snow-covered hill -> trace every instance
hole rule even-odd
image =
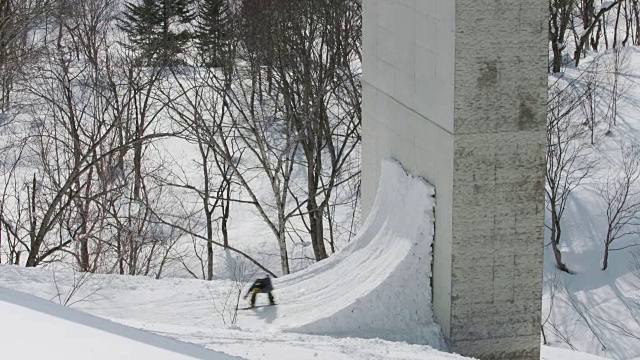
[[[620,80],[626,89],[619,102],[617,124],[613,126],[610,134],[605,135],[608,126],[610,81],[610,69],[614,54],[610,51],[582,63],[579,68],[568,67],[563,75],[549,78],[552,83],[558,78],[576,88],[584,87],[590,73],[598,75],[602,89],[598,106],[595,145],[589,145],[588,158],[600,160],[591,175],[571,193],[562,221],[562,240],[560,246],[564,262],[574,274],[567,274],[556,269],[553,253],[549,244],[550,232],[545,235],[545,273],[543,307],[543,321],[545,325],[545,334],[550,345],[570,349],[574,349],[616,359],[631,359],[640,357],[640,278],[632,271],[635,265],[634,250],[640,250],[640,239],[637,234],[638,226],[630,225],[625,228],[630,234],[614,241],[610,255],[609,266],[605,271],[601,270],[604,250],[604,241],[607,229],[606,213],[607,209],[601,195],[608,176],[615,176],[622,165],[620,146],[638,147],[640,142],[640,51],[633,47],[624,49],[628,63],[624,68]],[[550,216],[548,212],[546,222],[550,227]]]
[[[112,336],[139,341],[187,356],[212,359],[183,349],[189,349],[188,345],[172,347],[170,338],[163,343],[159,337],[146,342],[134,330],[105,321],[110,327],[92,317],[83,318],[80,313],[53,303],[66,300],[75,284],[83,283],[70,299],[71,308],[100,316],[115,322],[246,359],[268,359],[289,360],[312,359],[338,360],[357,359],[377,360],[410,359],[465,359],[462,357],[440,352],[426,345],[414,345],[377,339],[339,338],[279,332],[266,326],[259,330],[268,315],[263,310],[279,308],[261,308],[245,312],[235,324],[226,324],[220,312],[229,287],[235,285],[228,281],[207,281],[179,279],[154,280],[150,278],[108,275],[95,275],[81,283],[80,275],[67,272],[55,273],[42,269],[29,269],[12,266],[0,266],[0,315],[3,322],[15,320],[21,327],[0,327],[0,337],[4,340],[27,336],[27,329],[41,327],[44,333],[56,326],[55,332],[63,333],[68,327],[70,337],[77,326],[97,328],[99,330],[82,330],[97,342],[110,341]],[[53,360],[82,358],[76,355],[88,349],[80,347],[76,353],[66,349],[77,342],[71,337],[55,338],[55,334],[49,336],[53,350],[48,358]],[[106,353],[116,355],[119,350],[131,349],[145,354],[152,350],[135,348],[136,344],[127,343]],[[8,290],[7,288],[21,290],[52,301],[46,306],[27,295]],[[27,314],[23,320],[8,317],[8,313]],[[35,311],[44,312],[49,315],[36,316]],[[21,356],[27,359],[42,358],[33,356]],[[65,319],[63,324],[52,317]],[[15,310],[17,306],[28,308]],[[69,321],[82,324],[73,325]]]
[[[0,326],[0,337],[3,343],[14,344],[8,353],[28,360],[45,358],[51,360],[90,359],[136,358],[179,359],[196,358],[213,360],[233,358],[219,353],[224,353],[250,360],[276,359],[281,360],[432,360],[469,359],[459,356],[440,352],[426,345],[413,345],[376,339],[338,338],[290,333],[268,330],[244,329],[240,321],[235,325],[225,325],[213,302],[222,299],[230,282],[175,279],[154,280],[149,278],[111,275],[95,275],[86,280],[69,299],[70,308],[55,304],[66,299],[80,281],[80,275],[66,272],[56,274],[44,269],[30,269],[13,266],[0,266],[0,318],[5,326]],[[542,360],[597,360],[602,358],[544,346]],[[39,299],[25,293],[31,293],[45,299]],[[11,291],[7,288],[19,289],[24,292]],[[254,316],[261,317],[259,308]],[[98,315],[107,321],[88,314]]]
[[[82,332],[83,346],[73,347],[69,338],[51,338],[52,358],[77,358],[88,355],[106,341],[118,345],[104,354],[113,355],[120,351],[165,358],[191,357],[217,359],[203,347],[248,359],[371,359],[465,359],[460,356],[441,352],[428,345],[415,345],[378,339],[408,339],[444,348],[438,328],[432,321],[428,304],[430,300],[427,268],[430,242],[417,240],[431,238],[432,228],[433,191],[424,181],[408,176],[396,163],[386,162],[383,167],[380,190],[370,217],[357,238],[337,255],[302,272],[275,281],[277,306],[237,311],[240,290],[244,284],[232,281],[206,281],[105,275],[93,275],[0,265],[0,315],[3,321],[19,323],[18,331],[4,327],[0,338],[18,337],[16,344],[28,337],[30,328],[37,328],[45,334]],[[201,346],[191,346],[128,328],[13,291],[6,288],[22,291],[133,327]],[[544,348],[542,358],[546,360],[598,358],[559,349]],[[340,336],[303,335],[294,332]]]
[[[173,360],[192,359],[231,360],[240,358],[209,350],[206,348],[125,326],[27,294],[0,288],[0,318],[3,324],[0,330],[0,336],[4,345],[3,355],[9,358],[19,357],[29,359],[93,359],[97,360],[118,359],[142,359]]]

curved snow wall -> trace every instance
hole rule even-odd
[[[376,198],[370,214],[355,239],[338,253],[308,269],[276,281],[277,296],[282,300],[278,307],[287,316],[275,320],[273,324],[289,331],[324,335],[374,338],[430,345],[439,349],[445,348],[440,328],[433,320],[430,280],[431,270],[431,247],[434,233],[433,218],[435,201],[433,187],[424,180],[407,174],[399,164],[391,161],[382,161],[381,174]]]
[[[372,206],[380,170],[380,159],[395,158],[412,174],[425,177],[437,189],[433,283],[433,303],[435,320],[441,325],[451,351],[484,359],[539,359],[543,248],[545,140],[548,49],[548,0],[368,0],[363,3],[363,123],[362,182],[363,216]]]

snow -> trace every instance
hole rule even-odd
[[[430,345],[440,349],[445,348],[440,329],[432,319],[430,282],[431,246],[433,238],[433,227],[434,189],[424,181],[406,174],[400,165],[391,161],[383,161],[377,196],[370,215],[362,227],[358,236],[339,253],[305,270],[274,282],[276,300],[280,305],[275,308],[264,308],[257,317],[266,325],[283,330],[313,334],[374,338]]]
[[[128,327],[29,295],[0,288],[0,315],[3,325],[0,329],[0,338],[4,344],[12,344],[3,348],[3,356],[10,358],[20,357],[30,359],[75,359],[88,358],[96,360],[125,359],[144,359],[169,360],[194,359],[231,360],[240,358],[209,350],[202,347]]]
[[[266,359],[291,360],[309,359],[328,360],[437,360],[470,359],[461,356],[439,352],[428,346],[386,341],[377,339],[337,338],[265,331],[245,331],[238,327],[210,326],[189,319],[190,325],[167,324],[176,320],[171,316],[187,312],[191,305],[180,301],[169,302],[167,296],[173,293],[175,285],[173,281],[148,279],[138,282],[136,277],[103,276],[100,282],[111,278],[116,287],[103,290],[104,299],[123,291],[121,286],[129,282],[140,290],[148,290],[135,299],[135,303],[155,305],[169,303],[158,312],[153,322],[141,320],[134,302],[127,302],[124,296],[110,302],[102,301],[78,302],[72,306],[95,312],[101,309],[118,315],[113,322],[27,294],[0,287],[0,318],[3,324],[12,324],[0,327],[0,337],[3,343],[14,344],[15,354],[4,350],[3,355],[18,355],[29,360],[46,358],[51,360],[88,358],[95,359],[187,359],[192,358],[217,360],[242,358],[251,360]],[[0,284],[14,287],[23,279],[22,287],[42,294],[42,289],[52,284],[51,273],[45,270],[0,266]],[[543,346],[541,360],[597,360],[602,358],[565,350]],[[189,281],[181,280],[180,289],[195,288],[200,281]],[[61,273],[58,278],[60,287],[67,279]],[[96,278],[87,283],[91,289]],[[220,354],[221,351],[238,357]],[[129,324],[130,328],[115,322]],[[24,349],[31,349],[26,356]],[[150,332],[139,330],[134,328],[146,329]]]
[[[557,270],[550,245],[545,248],[545,262],[543,306],[543,318],[549,345],[565,348],[572,348],[607,358],[624,359],[640,359],[640,278],[633,274],[633,253],[640,243],[637,236],[627,236],[614,242],[612,248],[632,246],[625,250],[611,252],[609,266],[605,272],[601,270],[606,228],[606,208],[599,196],[596,184],[606,178],[606,174],[620,164],[620,143],[637,144],[640,137],[640,106],[637,100],[640,96],[640,51],[636,48],[628,48],[629,64],[620,80],[628,84],[628,90],[618,106],[618,123],[607,137],[603,135],[606,128],[606,119],[601,120],[596,146],[592,148],[592,156],[603,160],[588,183],[576,189],[570,197],[562,222],[562,240],[560,248],[565,262],[573,274],[566,274]],[[575,87],[584,85],[577,78],[587,69],[597,69],[601,73],[611,59],[611,52],[584,60],[578,68],[567,68],[562,77],[563,81],[572,82]],[[604,117],[608,107],[605,95],[600,105],[599,116]],[[550,235],[547,231],[544,244],[549,243]],[[610,91],[610,86],[603,81],[606,92]],[[550,214],[547,214],[546,223],[550,225]],[[599,61],[600,65],[596,67],[593,61]]]
[[[72,309],[16,292],[5,288],[20,289],[58,302],[57,292],[61,291],[63,300],[73,286],[77,274],[58,272],[53,282],[53,273],[45,269],[31,269],[14,266],[0,266],[0,318],[3,323],[15,320],[6,316],[5,312],[14,312],[13,306],[19,304],[38,311],[44,306],[43,313],[70,321],[78,321],[83,329],[88,326],[99,329],[89,335],[99,343],[111,343],[111,334],[174,351],[170,358],[180,359],[177,354],[217,360],[212,356],[205,356],[187,352],[189,344],[177,343],[179,341],[251,360],[267,359],[290,360],[309,359],[332,360],[416,360],[431,359],[435,360],[468,359],[461,356],[440,352],[427,345],[411,345],[404,342],[393,342],[377,339],[342,338],[279,332],[252,322],[253,315],[247,315],[235,325],[224,325],[210,303],[211,299],[206,287],[214,291],[229,286],[227,281],[206,282],[197,280],[171,279],[154,280],[150,278],[110,275],[93,275],[77,292],[77,297],[72,298]],[[79,353],[70,353],[67,348],[76,342],[73,335],[58,338],[49,335],[52,346],[61,351],[50,359],[80,358]],[[27,318],[23,321],[24,327],[31,328],[50,323],[50,319],[40,316]],[[79,312],[78,309],[109,319],[105,320]],[[43,332],[61,331],[42,326]],[[243,313],[259,315],[259,311],[248,310]],[[23,337],[25,333],[16,331],[12,336]],[[145,330],[142,337],[133,328]],[[55,323],[56,329],[61,329],[62,325]],[[153,333],[161,335],[155,341]],[[64,324],[65,329],[74,324]],[[74,316],[65,315],[69,310]],[[143,355],[135,358],[151,358]],[[222,296],[222,292],[212,296]]]
[[[41,342],[27,358],[67,359],[72,358],[129,358],[179,359],[184,358],[231,359],[223,353],[251,360],[266,359],[291,360],[308,359],[335,360],[443,360],[468,358],[439,351],[428,345],[407,343],[405,339],[444,348],[439,329],[431,320],[429,278],[430,260],[429,251],[432,235],[433,189],[423,180],[407,175],[395,162],[387,161],[383,163],[378,194],[371,215],[354,241],[331,258],[297,274],[274,280],[276,300],[279,305],[238,312],[238,319],[232,320],[238,291],[242,284],[226,280],[205,281],[171,278],[156,280],[143,276],[87,275],[70,272],[54,272],[50,269],[0,266],[0,320],[16,326],[0,328],[0,338],[19,345],[15,349],[33,348],[33,336]],[[542,360],[595,360],[600,358],[565,350],[543,347]],[[70,306],[65,307],[12,290],[21,291]],[[403,340],[394,342],[381,338]]]
[[[606,359],[601,357],[584,353],[546,346],[542,346],[541,360],[601,360]]]
[[[614,1],[605,1],[600,4],[600,9],[607,9],[613,6],[616,2]]]

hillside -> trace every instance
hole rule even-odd
[[[548,210],[546,219],[547,231],[546,237],[543,319],[546,337],[550,345],[588,352],[615,359],[628,359],[640,357],[640,278],[637,272],[637,258],[640,242],[636,218],[627,219],[619,237],[612,243],[608,268],[602,271],[606,235],[608,226],[606,193],[617,184],[611,179],[619,179],[626,164],[637,158],[640,135],[640,51],[633,47],[623,49],[624,64],[619,82],[625,90],[620,97],[616,124],[610,128],[611,65],[615,60],[615,52],[609,51],[588,58],[577,68],[568,65],[564,73],[550,77],[550,84],[561,83],[579,93],[584,90],[594,76],[598,77],[602,88],[597,105],[597,119],[594,144],[590,144],[588,124],[581,124],[589,113],[582,107],[577,108],[575,118],[569,119],[585,130],[579,140],[572,144],[573,148],[582,147],[581,161],[590,167],[589,173],[570,194],[562,220],[562,240],[560,246],[564,262],[573,274],[558,271],[550,243],[551,216]],[[636,204],[638,200],[636,193],[639,185],[635,180],[630,187],[629,204]],[[573,174],[574,178],[583,174]]]

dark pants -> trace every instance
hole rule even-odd
[[[271,291],[266,291],[261,289],[257,289],[257,288],[252,291],[252,294],[250,302],[251,306],[253,306],[255,305],[256,297],[258,293],[262,293],[266,292],[268,295],[269,302],[273,305],[275,302],[274,303],[274,298]]]

